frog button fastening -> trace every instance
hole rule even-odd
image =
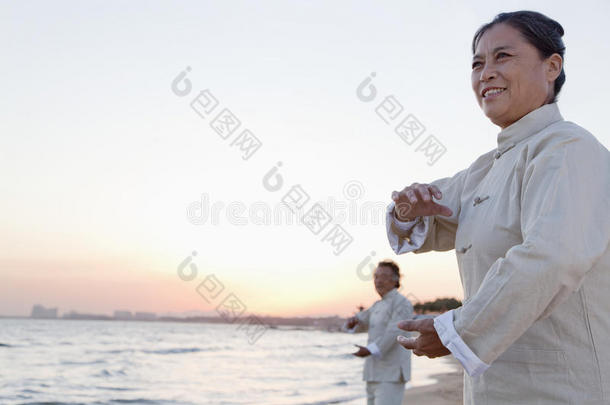
[[[517,144],[513,144],[511,145],[503,151],[501,152],[498,150],[499,151],[495,152],[494,157],[495,159],[499,159],[502,155],[503,154],[507,152],[509,150],[513,148]]]
[[[459,249],[458,250],[459,253],[465,253],[468,249],[472,247],[472,244],[468,244],[470,245],[466,247],[463,247]]]
[[[478,196],[474,199],[473,206],[475,206],[489,198],[489,195],[486,196],[482,198]]]

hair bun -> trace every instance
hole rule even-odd
[[[564,31],[563,27],[559,23],[555,21],[551,21],[552,27],[553,30],[558,32],[561,37],[565,36],[564,35]]]

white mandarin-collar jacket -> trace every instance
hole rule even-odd
[[[408,382],[411,377],[411,351],[403,348],[397,341],[397,336],[401,335],[409,337],[410,333],[399,329],[397,325],[400,321],[413,318],[414,314],[411,302],[394,288],[388,292],[379,300],[374,303],[371,307],[356,314],[359,322],[354,331],[368,332],[367,348],[371,351],[372,355],[366,357],[363,372],[363,381],[390,381],[397,382],[401,381]]]
[[[449,327],[435,319],[435,326],[451,344],[465,368],[464,404],[610,404],[610,153],[591,133],[574,123],[563,119],[555,102],[539,107],[504,129],[497,135],[497,148],[480,156],[468,167],[452,176],[432,181],[444,194],[438,202],[451,208],[453,216],[427,216],[407,227],[393,216],[394,202],[388,206],[387,233],[391,246],[397,254],[455,250],[464,293],[463,306],[450,312]],[[464,347],[485,367],[473,367],[465,361]]]

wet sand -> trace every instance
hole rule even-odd
[[[430,405],[462,405],[463,401],[463,370],[460,364],[451,355],[450,357],[455,369],[453,372],[434,375],[431,378],[438,379],[437,383],[421,387],[417,387],[406,390],[403,402],[403,405],[421,404]]]

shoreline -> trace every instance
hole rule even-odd
[[[403,405],[420,404],[424,403],[428,405],[459,405],[463,404],[463,371],[461,365],[453,356],[449,356],[450,362],[454,366],[454,371],[430,376],[438,381],[436,383],[419,387],[415,387],[405,390]]]

